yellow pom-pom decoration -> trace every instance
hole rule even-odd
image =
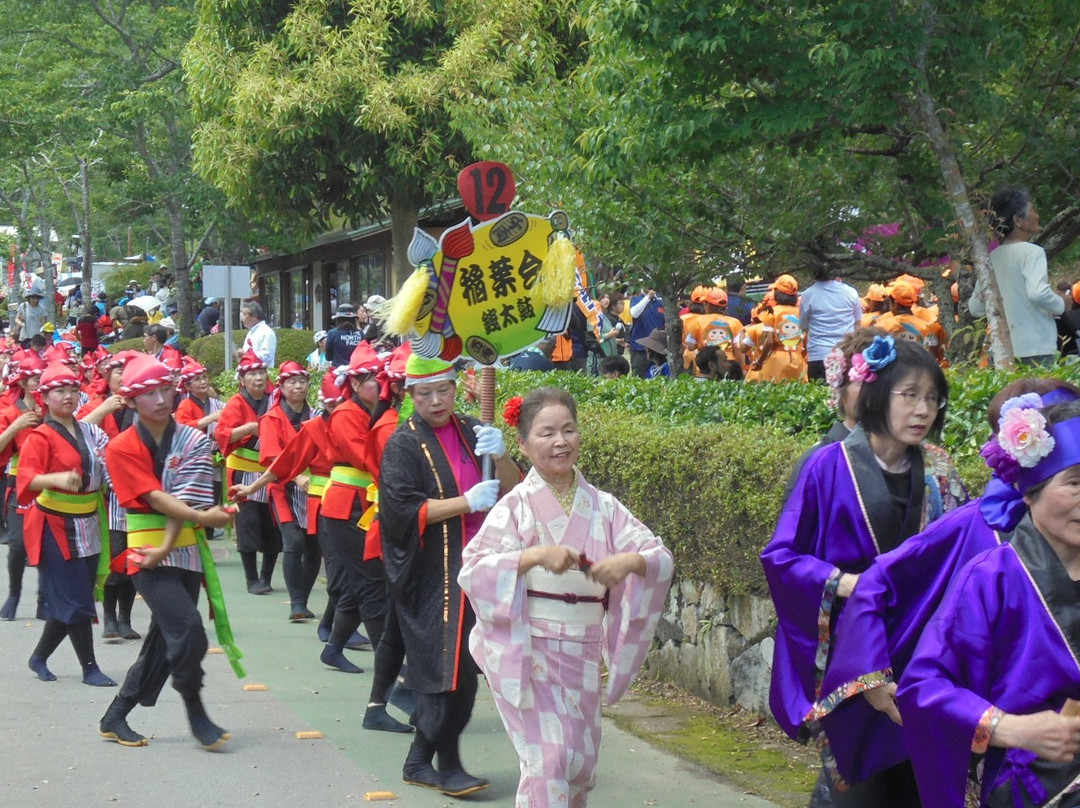
[[[398,294],[378,306],[373,313],[376,319],[383,322],[386,333],[396,336],[410,336],[416,334],[416,322],[429,285],[430,270],[422,265],[404,282]]]
[[[558,234],[553,240],[539,270],[538,297],[545,306],[556,308],[564,306],[574,298],[576,261],[577,251],[571,240],[562,234]]]

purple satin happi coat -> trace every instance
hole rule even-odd
[[[998,545],[1002,538],[985,523],[978,499],[940,518],[892,551],[879,555],[861,577],[836,624],[832,651],[822,685],[822,697],[807,718],[819,721],[827,737],[838,774],[846,781],[857,784],[908,759],[901,727],[861,697],[866,690],[897,680],[906,667],[925,628],[939,606],[954,576],[975,556]]]
[[[810,729],[803,722],[819,696],[820,679],[830,652],[840,573],[863,573],[881,552],[892,548],[965,500],[967,495],[946,452],[928,445],[911,450],[912,498],[906,523],[901,524],[882,473],[877,464],[864,431],[858,427],[843,441],[820,448],[807,462],[781,514],[776,529],[761,558],[778,618],[769,703],[776,720],[790,737],[806,740]]]
[[[986,804],[995,785],[1003,783],[991,805],[1041,805],[1065,790],[1080,771],[1080,764],[1048,764],[1028,752],[989,747],[990,722],[996,710],[1019,715],[1061,709],[1067,698],[1080,699],[1080,597],[1059,559],[1027,516],[1021,521],[1009,542],[977,556],[958,576],[924,634],[899,684],[898,699],[908,746],[924,804],[936,808],[964,808]]]

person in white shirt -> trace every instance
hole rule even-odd
[[[237,349],[237,359],[249,350],[253,351],[266,366],[271,367],[275,365],[277,337],[274,329],[265,322],[265,316],[263,308],[256,302],[245,302],[241,307],[240,312],[241,324],[249,330],[241,348]]]
[[[828,267],[816,266],[813,271],[813,283],[803,291],[799,305],[800,327],[807,336],[807,367],[809,379],[825,380],[824,359],[845,335],[859,327],[862,313],[858,291],[832,276]]]
[[[1049,365],[1055,362],[1058,355],[1057,329],[1054,318],[1064,312],[1064,301],[1049,284],[1045,250],[1030,241],[1041,231],[1038,213],[1027,190],[1005,187],[992,196],[991,206],[996,218],[995,227],[1003,242],[990,253],[990,263],[1001,297],[1014,355],[1022,364]],[[985,317],[985,298],[990,290],[980,281],[976,285],[968,305],[972,316]]]

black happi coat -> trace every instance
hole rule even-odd
[[[427,523],[421,533],[421,513],[428,499],[449,499],[463,495],[433,429],[419,416],[413,415],[397,429],[386,444],[380,467],[379,494],[379,517],[385,568],[395,600],[408,658],[407,685],[421,693],[440,693],[457,689],[458,662],[476,618],[457,581],[462,562],[465,516],[456,516],[440,522]],[[453,415],[463,449],[476,463],[474,425],[480,424],[475,418]]]

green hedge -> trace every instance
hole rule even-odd
[[[753,592],[763,594],[766,590],[758,555],[773,531],[780,508],[780,495],[795,459],[817,438],[806,433],[795,437],[768,426],[729,425],[723,428],[705,424],[675,423],[658,430],[654,417],[587,405],[579,411],[582,439],[579,465],[587,480],[613,494],[665,541],[672,550],[680,576],[711,583],[725,593]]]
[[[613,493],[670,545],[682,576],[712,583],[724,592],[766,592],[758,555],[771,536],[779,512],[781,492],[794,462],[836,418],[826,405],[827,392],[822,385],[782,384],[699,383],[684,377],[668,381],[647,381],[631,378],[607,381],[569,373],[498,373],[497,423],[506,399],[543,385],[557,386],[572,392],[578,404],[582,431],[581,470],[592,483]],[[977,452],[990,433],[985,414],[990,399],[1002,387],[1025,372],[949,371],[950,407],[942,444],[949,450],[973,495],[980,494],[990,474]],[[220,374],[216,383],[223,397],[236,392],[234,375]],[[1058,367],[1041,373],[1076,380],[1076,368]],[[459,410],[477,414],[478,407],[463,402],[464,385],[459,385]],[[507,443],[516,455],[516,435],[507,427]],[[314,374],[310,399],[314,401],[320,374]]]
[[[313,340],[314,332],[309,330],[276,329],[277,337],[276,361],[278,365],[290,359],[306,364],[306,358],[315,347]],[[200,338],[193,341],[188,348],[188,352],[196,359],[205,366],[212,377],[219,376],[225,369],[225,335],[220,333]],[[242,345],[246,335],[246,331],[233,331],[234,344],[238,347]]]

